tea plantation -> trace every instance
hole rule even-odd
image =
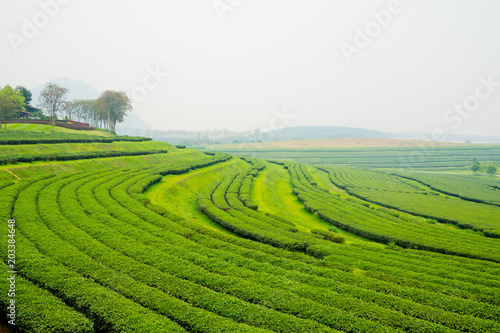
[[[13,132],[12,137],[0,136],[0,204],[2,269],[0,302],[5,325],[15,312],[15,323],[20,332],[401,332],[500,332],[500,223],[496,180],[468,178],[462,184],[456,177],[387,173],[327,165],[319,168],[296,162],[232,156],[226,153],[204,153],[198,150],[179,149],[167,143],[124,137],[116,138],[116,142],[86,141],[90,136],[58,133],[53,141],[35,144],[38,134]],[[14,295],[12,283],[5,283],[14,274]]]

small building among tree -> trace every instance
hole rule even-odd
[[[18,112],[17,110],[16,118],[29,119],[30,117],[30,113],[27,111],[19,110]]]
[[[41,109],[34,107],[30,105],[26,105],[26,111],[22,110],[20,110],[18,111],[16,116],[17,118],[28,119],[32,118],[36,112],[42,111]]]

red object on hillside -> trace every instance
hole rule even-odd
[[[90,126],[89,123],[85,123],[72,120],[66,120],[71,123],[84,125],[89,126]]]

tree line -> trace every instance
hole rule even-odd
[[[69,90],[54,83],[47,83],[40,94],[38,102],[44,113],[34,115],[43,119],[50,120],[52,127],[54,133],[55,121],[60,117],[75,121],[87,123],[92,126],[102,128],[107,128],[109,132],[115,132],[116,124],[123,121],[127,112],[132,110],[132,106],[131,101],[124,92],[120,92],[108,90],[104,91],[98,99],[92,100],[82,100],[68,101],[67,96]],[[14,89],[8,85],[0,90],[0,128],[5,120],[15,118],[19,111],[25,111],[32,98],[31,92],[23,86],[18,86]]]
[[[476,158],[474,158],[470,166],[470,170],[476,173],[480,171],[485,171],[487,174],[492,175],[496,175],[498,167],[492,162],[491,161],[487,163],[482,163]]]
[[[176,143],[189,145],[206,144],[231,143],[255,142],[260,140],[258,130],[252,131],[234,131],[225,129],[221,130],[203,130],[197,131],[175,130],[159,130],[130,128],[120,128],[116,131],[121,135],[126,135],[150,137],[155,140],[165,140],[171,143]]]

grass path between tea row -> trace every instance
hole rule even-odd
[[[281,216],[293,222],[300,231],[309,232],[313,229],[331,230],[345,237],[347,244],[353,243],[368,242],[384,248],[383,245],[334,227],[329,223],[323,220],[306,210],[305,206],[296,197],[292,190],[291,181],[288,171],[281,166],[270,163],[266,163],[266,168],[257,175],[252,188],[252,201],[256,203],[261,211]],[[342,193],[342,191],[333,186],[328,180],[326,173],[313,168],[309,168],[319,185],[328,189],[332,192]]]
[[[167,208],[174,213],[183,217],[194,220],[208,228],[240,237],[213,221],[198,208],[197,199],[197,194],[207,185],[215,181],[221,181],[223,177],[238,170],[242,170],[248,165],[238,158],[233,158],[232,160],[201,169],[193,170],[187,173],[179,175],[165,175],[160,182],[148,188],[144,193],[152,203]]]

